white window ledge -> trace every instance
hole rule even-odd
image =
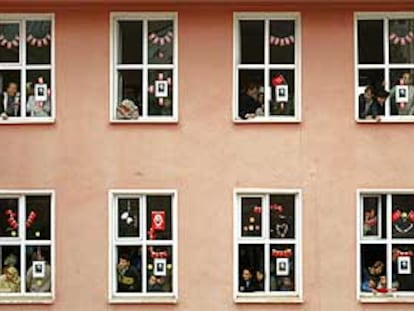
[[[27,117],[23,118],[10,118],[5,120],[1,119],[0,120],[0,127],[1,125],[20,124],[51,124],[55,123],[55,118],[49,117],[40,118],[30,117]]]
[[[109,303],[112,304],[177,304],[178,300],[177,297],[173,296],[168,297],[162,296],[164,297],[158,297],[152,296],[154,297],[112,297],[109,299]]]
[[[258,118],[248,119],[233,119],[233,122],[237,124],[249,124],[268,123],[299,123],[302,121],[298,118],[294,117],[288,117],[268,118],[264,118],[256,117]]]
[[[0,305],[5,304],[53,304],[54,300],[52,296],[16,296],[12,297],[2,296],[4,297],[0,297]]]
[[[122,120],[112,119],[111,118],[110,123],[115,124],[173,124],[178,123],[178,119],[173,117],[171,118],[146,118],[130,120]]]
[[[235,304],[236,303],[245,304],[269,304],[267,303],[276,304],[300,304],[304,303],[304,299],[297,296],[265,296],[247,297],[239,296],[234,299]]]
[[[395,303],[414,303],[414,296],[400,295],[396,293],[392,294],[380,294],[376,295],[364,296],[360,297],[359,300],[362,303],[386,303],[390,304]]]
[[[379,119],[360,120],[360,119],[354,120],[358,123],[365,124],[386,123],[414,123],[414,116],[410,117],[382,117]]]

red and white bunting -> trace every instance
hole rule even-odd
[[[169,31],[168,33],[163,36],[159,36],[155,33],[151,33],[148,35],[148,39],[152,44],[162,46],[169,44],[173,41],[173,36],[174,38],[173,32]]]
[[[408,31],[410,32],[407,35],[403,36],[399,36],[395,33],[392,32],[389,36],[389,41],[395,45],[399,45],[403,46],[411,44],[414,40],[414,34],[412,31]]]
[[[289,46],[294,44],[295,40],[293,35],[288,36],[284,37],[279,37],[271,35],[269,40],[270,44],[270,45],[283,47],[285,46]]]

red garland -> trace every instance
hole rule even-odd
[[[152,246],[148,248],[149,252],[150,252],[150,256],[152,259],[157,258],[168,258],[169,256],[168,252],[166,251],[157,252],[153,251],[153,247]]]
[[[12,229],[17,230],[18,226],[18,224],[15,218],[16,217],[16,213],[15,213],[10,209],[9,209],[5,211],[5,213],[8,217],[9,215],[8,221],[7,219],[9,225]]]
[[[51,41],[51,36],[50,34],[46,34],[43,38],[37,38],[30,34],[27,37],[27,41],[31,46],[38,47],[48,46],[50,41]]]
[[[36,219],[37,217],[37,213],[35,211],[31,211],[29,214],[28,218],[26,222],[26,227],[29,228],[30,228]]]
[[[152,44],[157,45],[163,46],[172,42],[174,37],[172,32],[170,30],[167,34],[161,37],[159,36],[155,33],[151,33],[148,35],[148,39]]]
[[[253,209],[253,213],[256,214],[261,214],[262,210],[262,207],[258,206],[255,206]]]
[[[398,257],[402,257],[405,256],[403,257],[409,256],[407,257],[412,257],[414,256],[414,252],[412,251],[405,251],[407,252],[398,251],[397,255]]]
[[[272,211],[276,211],[277,212],[282,213],[284,209],[283,206],[276,203],[275,204],[271,204],[270,206],[270,210]]]
[[[19,45],[19,36],[17,35],[16,34],[12,40],[10,40],[6,39],[4,35],[0,35],[0,46],[5,47],[8,49],[10,49],[14,47],[18,47]]]
[[[403,46],[408,45],[412,43],[414,39],[414,34],[412,31],[408,31],[410,32],[407,35],[403,36],[399,36],[395,33],[391,33],[389,37],[390,42],[391,42],[395,45],[399,45]]]
[[[290,258],[293,254],[291,249],[282,250],[278,250],[272,249],[271,256],[274,257]]]
[[[271,45],[283,47],[285,46],[289,46],[293,44],[294,44],[295,40],[293,35],[288,36],[284,37],[279,37],[270,35],[270,41],[269,39],[270,45]]]

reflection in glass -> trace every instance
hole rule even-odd
[[[26,21],[26,52],[27,64],[51,64],[51,47],[52,41],[51,26],[51,22],[46,20],[39,20],[35,21]]]
[[[118,70],[118,101],[116,111],[116,118],[125,120],[134,119],[138,119],[139,116],[142,116],[142,70]]]
[[[15,23],[2,23],[0,26],[0,63],[19,63],[19,49],[20,43],[19,24]]]
[[[171,21],[160,20],[158,21],[153,20],[148,22],[148,64],[172,64],[173,62],[174,31],[173,26],[173,22]]]
[[[149,246],[147,254],[148,255],[147,260],[147,292],[173,292],[173,255],[171,246]]]
[[[173,112],[173,74],[172,70],[148,70],[148,81],[149,85],[148,90],[148,116],[172,116]]]
[[[270,52],[270,64],[295,64],[295,21],[281,21],[270,21],[270,36],[269,40]]]
[[[239,286],[238,288],[239,292],[247,292],[264,291],[265,278],[264,271],[264,245],[244,245],[239,245]]]

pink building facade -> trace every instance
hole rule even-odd
[[[412,82],[403,81],[404,73],[414,70],[414,54],[410,47],[414,30],[414,4],[405,0],[396,5],[388,1],[264,1],[159,2],[151,4],[140,2],[62,1],[1,1],[0,33],[7,33],[4,45],[0,39],[0,66],[2,90],[6,95],[12,81],[21,95],[20,117],[7,116],[0,121],[3,172],[0,176],[0,254],[3,274],[12,274],[15,265],[21,287],[0,293],[0,310],[215,310],[219,311],[236,310],[411,310],[414,296],[411,286],[413,245],[412,236],[414,185],[411,162],[413,126],[409,111]],[[263,116],[240,117],[240,93],[247,93],[251,82],[258,93],[264,87]],[[120,290],[118,266],[123,253],[138,272],[135,290]],[[381,90],[387,92],[384,112],[372,113],[367,102],[360,116],[361,101],[368,85],[373,86],[372,97],[379,106]],[[257,286],[254,292],[247,292],[242,275],[248,267]],[[167,280],[169,289],[149,291],[151,275],[155,283]],[[263,60],[256,60],[257,37],[264,38]],[[138,34],[138,54],[128,54],[131,39]],[[45,114],[34,115],[29,104],[30,95]],[[273,52],[278,38],[291,52]],[[280,102],[293,107],[291,113],[281,113]],[[260,291],[256,274],[260,269],[265,278]],[[128,118],[117,108],[127,97],[126,107]],[[50,278],[49,289],[38,294],[34,288],[45,285]],[[10,94],[3,96],[3,108],[12,104]],[[13,24],[18,26],[18,44],[14,44]],[[159,34],[153,21],[167,24]],[[32,21],[48,22],[41,27],[29,26]],[[279,22],[282,28],[289,33],[277,33]],[[42,29],[36,38],[31,29]],[[49,50],[38,55],[34,48]],[[151,112],[153,104],[163,112]],[[39,281],[29,285],[30,276]],[[383,271],[372,272],[374,266]]]

